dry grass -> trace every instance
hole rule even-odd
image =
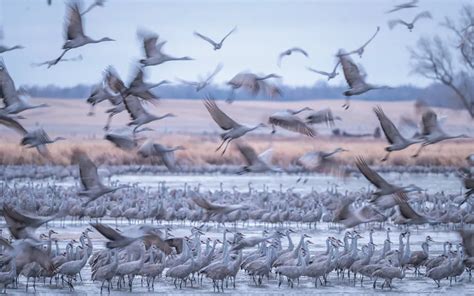
[[[69,164],[74,147],[84,150],[98,163],[115,165],[124,164],[155,164],[157,160],[140,159],[134,152],[125,152],[116,148],[110,143],[102,139],[104,133],[102,129],[106,120],[105,110],[110,107],[106,102],[98,106],[95,117],[86,116],[89,106],[82,100],[36,99],[34,103],[48,103],[51,108],[28,111],[23,114],[27,119],[21,121],[27,129],[39,124],[52,136],[65,136],[68,140],[50,145],[51,160],[43,158],[34,150],[20,147],[18,135],[1,127],[0,142],[0,164],[43,164],[47,163],[65,165]],[[147,125],[157,131],[146,134],[162,144],[173,146],[179,145],[186,146],[186,150],[177,152],[178,161],[184,165],[203,165],[240,164],[244,161],[234,149],[230,149],[223,157],[215,149],[219,142],[218,129],[199,100],[162,100],[157,108],[150,106],[151,112],[159,114],[171,112],[178,116]],[[338,128],[353,133],[372,133],[378,122],[372,110],[373,105],[381,105],[396,125],[401,115],[419,118],[414,112],[413,102],[375,102],[353,101],[350,109],[346,111],[341,108],[342,101],[334,100],[328,101],[317,100],[296,102],[260,101],[238,101],[231,105],[218,102],[224,111],[240,122],[251,125],[267,120],[268,116],[276,111],[289,108],[297,109],[306,105],[317,110],[330,107],[336,115],[342,116],[343,120],[336,123]],[[369,163],[377,163],[384,155],[385,139],[329,138],[330,129],[326,127],[317,127],[318,132],[323,135],[313,139],[279,131],[271,144],[270,129],[263,129],[244,138],[260,152],[272,145],[274,149],[274,160],[278,165],[286,166],[304,153],[313,150],[329,151],[337,147],[342,147],[351,150],[338,156],[342,163],[352,164],[355,155],[365,156]],[[455,166],[464,165],[464,158],[469,154],[474,153],[474,142],[469,140],[446,142],[427,147],[418,158],[411,158],[419,145],[414,145],[405,151],[393,153],[387,164],[397,165],[446,166]],[[437,108],[436,111],[447,119],[443,126],[447,132],[455,134],[464,133],[473,134],[473,122],[465,112]],[[125,112],[115,117],[111,128],[124,126],[130,120]]]
[[[272,144],[269,135],[253,135],[245,138],[259,153],[272,145],[273,149],[274,162],[283,167],[287,166],[304,153],[313,150],[331,151],[337,147],[343,147],[351,151],[338,154],[338,159],[345,164],[352,164],[355,156],[361,155],[365,157],[369,164],[379,164],[385,153],[384,148],[387,144],[382,140],[335,138],[321,137],[314,139],[295,137],[274,137]],[[17,143],[5,143],[0,145],[0,164],[5,165],[32,164],[48,164],[67,165],[71,163],[71,159],[74,149],[80,149],[87,152],[91,158],[101,164],[116,165],[141,164],[159,164],[157,159],[143,159],[136,155],[135,151],[126,152],[114,147],[110,142],[103,140],[73,140],[65,142],[58,142],[50,146],[51,159],[41,157],[35,149],[28,149],[20,147]],[[179,164],[190,166],[221,165],[227,164],[234,165],[243,163],[243,159],[235,149],[230,148],[224,156],[214,150],[219,143],[217,135],[173,135],[167,134],[160,137],[159,141],[166,145],[183,145],[187,149],[176,153]],[[417,145],[400,152],[394,152],[385,164],[401,166],[408,165],[431,166],[460,166],[465,165],[465,157],[473,152],[474,140],[459,140],[442,143],[427,147],[418,158],[409,157],[418,149]]]

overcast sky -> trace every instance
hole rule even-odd
[[[195,61],[172,62],[148,68],[149,80],[173,79],[177,77],[192,81],[199,75],[212,71],[218,63],[223,62],[224,68],[216,78],[216,82],[226,81],[239,72],[245,70],[266,74],[272,72],[282,75],[284,83],[292,85],[311,85],[320,78],[304,68],[308,66],[328,71],[334,67],[334,55],[339,48],[354,49],[361,45],[374,33],[377,26],[381,27],[380,33],[367,48],[363,58],[353,57],[367,70],[369,82],[393,85],[411,84],[425,85],[429,82],[411,74],[408,47],[415,45],[420,36],[446,32],[438,24],[447,16],[456,16],[461,6],[470,1],[446,0],[420,0],[418,8],[385,14],[394,4],[406,2],[406,0],[353,0],[275,1],[265,0],[216,1],[117,0],[107,0],[105,7],[95,9],[84,17],[84,32],[95,40],[107,36],[118,41],[88,45],[69,51],[66,57],[73,57],[82,54],[84,61],[61,63],[51,69],[31,67],[31,63],[53,59],[60,54],[63,43],[63,26],[65,10],[65,0],[52,0],[53,4],[49,7],[46,0],[0,0],[0,23],[4,29],[4,45],[22,44],[26,49],[6,53],[1,55],[17,85],[40,85],[55,84],[63,86],[100,82],[102,71],[109,65],[114,65],[124,79],[128,80],[133,65],[142,55],[142,48],[136,34],[138,27],[157,32],[167,43],[163,50],[173,56],[191,56]],[[387,21],[393,18],[411,19],[422,10],[430,10],[435,20],[420,20],[411,34],[405,27],[388,28]],[[237,32],[228,38],[220,51],[214,51],[209,44],[192,35],[195,30],[216,39],[220,39],[235,26],[239,27]],[[276,64],[278,53],[294,45],[304,48],[310,55],[310,59],[297,55],[286,57],[280,69]],[[331,81],[332,84],[340,84],[342,77]],[[85,1],[86,7],[93,1]]]

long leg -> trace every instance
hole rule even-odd
[[[342,106],[345,110],[349,109],[350,105],[350,97],[346,96],[346,100],[344,104]]]
[[[222,155],[225,153],[230,143],[233,139],[232,138],[228,140],[226,145],[222,152]]]
[[[104,127],[104,130],[108,130],[110,127],[111,122],[112,118],[116,113],[113,112],[109,114],[106,124]]]
[[[65,49],[61,55],[51,64],[49,64],[48,68],[50,68],[52,66],[57,64],[70,49]]]
[[[216,149],[215,151],[221,150],[220,149],[228,139],[226,138],[224,138],[221,143]]]
[[[383,162],[387,160],[388,160],[389,156],[391,153],[391,151],[387,151],[387,153],[381,161]]]
[[[417,151],[412,157],[417,157],[425,146],[426,146],[424,142],[419,148]]]

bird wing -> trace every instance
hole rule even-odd
[[[427,135],[435,133],[442,133],[442,131],[438,123],[437,116],[437,115],[433,110],[429,109],[423,113],[422,118],[422,133],[423,135]]]
[[[380,29],[380,28],[378,25],[376,31],[369,40],[360,47],[360,48],[364,48],[375,38],[378,33]]]
[[[406,26],[410,25],[406,22],[400,19],[395,19],[393,20],[389,20],[388,23],[389,28],[392,29],[397,25],[400,24],[402,24]]]
[[[194,202],[200,207],[206,210],[211,211],[215,211],[224,208],[223,206],[217,205],[212,203],[202,196],[195,194],[192,198],[193,202]]]
[[[323,75],[327,76],[331,76],[329,75],[332,74],[324,71],[317,70],[313,68],[309,67],[307,67],[307,70]]]
[[[84,189],[88,190],[102,186],[97,170],[97,167],[92,161],[84,152],[79,155],[79,166],[80,180],[82,185]]]
[[[29,258],[28,262],[34,262],[38,263],[41,267],[49,272],[53,272],[55,269],[55,267],[52,260],[50,255],[48,254],[40,247],[33,245],[27,241],[22,242],[28,244],[27,250],[25,250],[25,254],[28,254]]]
[[[13,221],[17,224],[20,224],[26,226],[34,226],[36,227],[41,225],[55,218],[56,217],[36,217],[34,216],[21,213],[12,207],[12,206],[4,204],[3,209],[3,213],[7,222],[9,221]]]
[[[420,215],[415,211],[414,212],[413,208],[407,203],[408,197],[405,192],[401,191],[397,192],[394,196],[394,198],[397,203],[399,207],[400,213],[405,219],[416,220],[422,220],[426,218]]]
[[[145,90],[147,91],[143,91],[135,94],[139,97],[147,102],[149,102],[156,106],[158,104],[158,100],[161,98],[159,97],[154,94],[149,90]]]
[[[143,239],[145,243],[145,245],[149,247],[149,246],[154,245],[164,253],[169,256],[172,252],[172,246],[165,240],[164,240],[158,235],[151,233],[145,235]]]
[[[340,56],[339,58],[342,65],[344,76],[348,84],[351,88],[355,88],[358,86],[365,84],[365,82],[358,67],[349,56]]]
[[[223,37],[220,43],[222,44],[226,38],[230,36],[230,35],[236,31],[237,27],[234,27],[228,34]]]
[[[465,252],[468,257],[473,257],[474,255],[474,230],[466,229],[462,229],[458,231],[461,236],[463,245]]]
[[[67,8],[67,17],[66,21],[67,35],[67,40],[71,40],[76,39],[76,38],[85,36],[83,30],[82,18],[81,15],[80,2],[76,1],[70,3]]]
[[[144,79],[144,73],[143,68],[138,68],[135,76],[130,85],[130,88],[135,87],[137,87],[143,85]]]
[[[143,46],[145,53],[146,57],[149,58],[160,55],[159,54],[159,50],[157,48],[157,42],[159,37],[157,34],[153,34],[143,39]]]
[[[312,151],[306,153],[300,157],[299,157],[297,161],[304,167],[307,169],[314,169],[318,167],[321,163],[322,159],[321,157],[321,153],[317,151]]]
[[[308,53],[304,50],[302,48],[296,47],[294,47],[289,50],[293,52],[298,52],[302,54],[307,57],[309,57]]]
[[[126,109],[133,120],[136,120],[141,114],[146,113],[146,111],[141,103],[137,97],[133,96],[129,96],[124,99],[124,101]]]
[[[217,43],[208,37],[201,34],[195,31],[194,34],[196,36],[208,42],[214,46],[218,44]]]
[[[107,225],[100,223],[91,223],[89,224],[93,227],[106,238],[109,240],[114,241],[124,239],[125,237],[119,233],[119,232]]]
[[[273,149],[271,148],[269,148],[258,155],[258,159],[259,159],[265,163],[266,165],[271,164],[273,155]]]
[[[22,135],[28,134],[26,130],[19,122],[12,118],[6,115],[0,114],[0,124],[12,129],[13,129]]]
[[[359,170],[366,178],[368,180],[375,186],[378,188],[386,187],[390,187],[393,185],[391,185],[377,173],[369,167],[365,160],[361,157],[357,157],[356,160],[356,165]]]
[[[104,72],[104,84],[103,82],[104,90],[111,96],[117,96],[123,92],[126,88],[124,83],[119,76],[118,73],[113,66],[108,66]]]
[[[310,127],[305,123],[298,117],[294,115],[286,114],[275,114],[270,116],[269,123],[274,125],[279,126],[288,130],[300,133],[307,136],[313,137],[316,135],[316,131]]]
[[[236,145],[237,148],[241,154],[244,158],[247,164],[250,165],[254,164],[259,161],[259,157],[256,153],[254,149],[248,145],[242,142],[237,142]]]
[[[177,253],[177,254],[181,254],[183,249],[183,238],[172,238],[170,239],[166,239],[165,242],[170,246],[175,248]]]
[[[221,71],[223,67],[221,63],[219,63],[216,67],[214,71],[213,70],[213,74],[212,72],[205,81],[206,82],[210,82],[214,77],[216,75]]]
[[[136,147],[136,141],[130,137],[122,135],[110,134],[105,135],[105,139],[109,141],[115,145],[117,147],[124,150],[131,150]]]
[[[0,59],[0,98],[3,98],[5,107],[17,103],[20,99],[13,80],[9,74],[7,70],[6,66],[2,59]]]
[[[389,143],[392,144],[396,143],[405,142],[405,140],[400,133],[393,123],[385,114],[380,106],[378,106],[373,108],[374,111],[381,125],[383,131]]]
[[[419,20],[419,19],[426,18],[432,19],[432,16],[430,12],[428,11],[424,11],[415,16],[412,22],[413,24]]]
[[[221,128],[225,130],[229,130],[240,125],[231,118],[220,109],[215,102],[215,101],[212,97],[208,96],[203,102],[206,108],[214,120]]]

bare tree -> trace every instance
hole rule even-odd
[[[419,40],[415,49],[410,49],[411,57],[413,61],[413,72],[418,74],[426,78],[439,82],[451,89],[472,117],[474,119],[474,6],[470,5],[466,5],[461,9],[459,18],[454,21],[450,18],[446,17],[442,26],[448,29],[454,39],[454,43],[450,44],[447,40],[437,36],[431,38],[423,37]]]

